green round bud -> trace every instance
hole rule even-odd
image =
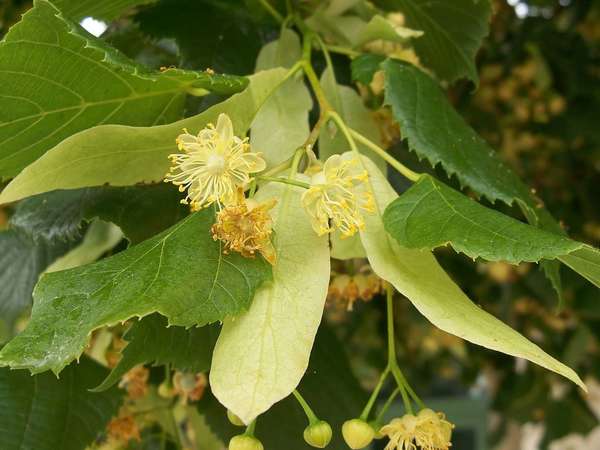
[[[254,437],[246,435],[239,435],[232,438],[229,443],[228,450],[264,450],[262,443]]]
[[[166,398],[173,398],[175,395],[174,389],[170,383],[166,381],[165,381],[159,385],[158,389],[158,393],[161,397]]]
[[[324,448],[328,445],[331,440],[332,436],[332,431],[331,427],[327,422],[323,421],[319,421],[309,426],[304,430],[304,440],[311,446],[317,448]]]
[[[343,424],[342,431],[343,436],[346,443],[351,449],[356,450],[365,448],[374,440],[375,432],[371,426],[366,422],[360,419],[353,419],[348,421]]]
[[[228,409],[227,412],[227,416],[230,423],[236,426],[245,426],[244,422],[236,415],[233,412]]]

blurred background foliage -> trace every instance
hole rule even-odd
[[[495,0],[491,31],[478,57],[480,86],[461,81],[448,92],[457,108],[535,191],[574,239],[600,246],[600,0]],[[474,262],[449,250],[437,251],[438,258],[468,294],[488,310],[576,370],[587,381],[591,394],[586,397],[574,386],[539,367],[471,345],[431,327],[407,301],[397,311],[397,336],[402,367],[416,389],[428,398],[466,398],[484,402],[491,412],[487,427],[487,445],[499,449],[598,449],[587,436],[597,428],[600,417],[600,300],[597,288],[563,268],[565,303],[561,310],[547,281],[535,265],[526,264],[516,267],[501,263]],[[251,73],[260,47],[276,37],[279,29],[252,0],[160,0],[110,24],[102,37],[129,56],[153,68],[175,66],[201,70],[208,69],[241,75]],[[361,261],[338,264],[332,282],[326,317],[351,356],[353,370],[365,387],[371,387],[377,378],[377,369],[385,364],[384,304],[378,293],[380,286]],[[0,4],[0,37],[30,6],[30,0],[3,0]],[[420,171],[433,171],[444,179],[444,173],[420,163],[402,144],[396,143],[391,150],[399,159]],[[215,95],[190,100],[186,114],[193,114],[220,99]],[[334,60],[340,82],[349,81],[348,58],[337,55]],[[127,435],[132,425],[123,420],[111,423],[113,428]],[[152,372],[132,381],[143,385],[157,375]],[[0,229],[5,227],[10,211],[0,210]],[[198,417],[193,416],[193,429],[207,426]],[[108,349],[122,345],[116,337]],[[396,133],[382,126],[391,140]],[[202,383],[195,379],[191,386],[197,389]],[[300,2],[300,8],[312,2]],[[153,423],[165,420],[158,416]]]

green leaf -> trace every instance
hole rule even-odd
[[[83,352],[92,331],[100,327],[157,312],[167,317],[170,324],[184,326],[204,325],[248,309],[257,287],[270,276],[270,266],[262,258],[246,259],[237,254],[223,255],[220,242],[212,239],[210,229],[214,221],[214,212],[209,209],[194,214],[153,238],[94,264],[61,272],[45,274],[35,288],[32,316],[27,328],[0,351],[0,365],[8,365],[14,368],[29,368],[34,374],[50,369],[57,373]]]
[[[392,107],[393,114],[400,125],[403,137],[408,141],[409,147],[421,158],[425,158],[434,166],[440,163],[449,175],[455,175],[463,186],[468,186],[479,195],[487,198],[493,202],[500,200],[510,205],[516,201],[531,224],[558,234],[565,234],[546,210],[539,208],[540,201],[535,198],[527,187],[498,156],[485,140],[472,129],[452,106],[444,93],[433,79],[412,65],[390,60],[386,60],[382,65],[385,73],[385,102]],[[562,293],[558,262],[545,261],[541,264],[560,297]]]
[[[319,237],[312,228],[308,217],[300,203],[302,189],[290,186],[273,183],[260,189],[256,199],[278,198],[278,204],[273,214],[277,262],[273,268],[273,280],[259,288],[248,312],[226,319],[215,348],[210,375],[211,388],[219,401],[247,423],[287,396],[295,389],[306,370],[314,340],[322,315],[328,287],[330,269],[328,241],[325,236]]]
[[[158,0],[115,0],[109,1],[87,0],[53,0],[54,5],[67,16],[75,20],[79,20],[88,17],[110,21],[115,19],[122,15],[126,11],[131,9],[136,6],[150,4]]]
[[[385,103],[391,106],[395,119],[400,123],[403,138],[407,140],[410,148],[421,158],[425,158],[434,166],[440,163],[449,175],[456,175],[462,185],[468,186],[478,194],[487,198],[492,202],[499,200],[511,205],[516,199],[532,202],[528,188],[497,155],[485,140],[474,131],[451,105],[446,95],[433,79],[414,66],[393,60],[386,60],[381,66],[385,73]]]
[[[94,391],[103,391],[117,383],[124,374],[136,365],[143,364],[164,365],[169,364],[173,368],[183,371],[190,371],[195,373],[208,371],[214,346],[219,328],[212,326],[188,329],[176,326],[168,327],[168,322],[166,318],[158,314],[152,314],[133,324],[123,337],[128,343],[122,353],[122,357],[117,365]]]
[[[374,54],[362,54],[351,61],[351,67],[352,79],[368,86],[371,82],[375,73],[381,69],[380,64],[387,59],[383,56]]]
[[[176,42],[180,53],[181,66],[185,68],[212,69],[216,71],[241,75],[252,73],[259,52],[267,37],[275,35],[280,28],[263,23],[255,16],[263,12],[261,5],[251,5],[247,3],[258,3],[244,0],[163,0],[135,15],[135,19],[143,32],[156,39],[171,39]],[[198,18],[206,18],[200,26]]]
[[[389,41],[403,44],[412,39],[423,36],[423,32],[418,30],[397,26],[395,26],[381,15],[375,15],[363,28],[358,31],[357,39],[354,43],[354,47],[359,47],[369,42],[377,40]]]
[[[30,237],[14,230],[0,231],[0,287],[0,317],[11,324],[31,303],[33,289],[38,280],[39,275],[44,271],[49,264],[69,250],[71,244],[64,242],[51,243],[44,241],[36,242]]]
[[[333,430],[333,436],[329,447],[335,449],[346,448],[341,433],[342,424],[350,417],[358,417],[368,398],[353,374],[343,345],[336,337],[333,330],[323,323],[319,328],[307,370],[297,389],[307,401],[318,417],[330,423]],[[289,396],[264,413],[257,422],[256,435],[267,449],[306,450],[311,448],[303,440],[302,433],[307,424],[306,416],[295,399]],[[206,395],[200,403],[198,409],[204,415],[210,428],[225,442],[235,435],[241,433],[241,429],[230,424],[226,416],[226,411],[212,396]]]
[[[14,215],[10,218],[10,227],[38,241],[43,240],[50,242],[74,240],[80,237],[82,223],[97,218],[116,224],[121,228],[130,242],[138,243],[164,230],[189,214],[189,208],[179,203],[181,195],[174,186],[162,183],[157,185],[122,187],[113,187],[107,186],[74,190],[60,190],[37,195],[19,202]],[[140,228],[140,222],[145,225]]]
[[[355,90],[347,86],[337,84],[331,71],[328,67],[321,76],[321,83],[326,97],[339,113],[349,127],[357,131],[379,146],[383,146],[379,127],[371,111],[365,106],[361,97]],[[349,145],[343,134],[335,126],[323,128],[319,137],[319,156],[323,161],[335,154],[340,154],[349,150]],[[386,163],[378,156],[375,160],[379,168],[385,171]],[[357,143],[359,151],[367,153],[371,151],[362,144]]]
[[[219,113],[226,113],[231,117],[236,134],[243,135],[249,128],[258,110],[282,80],[286,72],[283,68],[253,74],[247,89],[199,114],[168,125],[149,127],[134,127],[118,125],[102,125],[79,133],[66,139],[29,166],[7,186],[0,195],[0,203],[6,203],[44,192],[60,189],[71,189],[108,184],[116,186],[127,186],[145,182],[161,181],[170,166],[168,155],[176,151],[175,140],[185,127],[194,134],[210,123],[215,123]]]
[[[468,298],[443,270],[430,251],[408,249],[401,246],[385,232],[382,215],[386,207],[398,197],[385,178],[367,157],[361,158],[369,175],[371,187],[377,204],[377,213],[365,216],[365,230],[360,233],[371,266],[376,274],[393,285],[398,291],[409,299],[417,309],[434,325],[442,330],[481,346],[510,355],[523,358],[564,376],[580,386],[585,388],[583,383],[575,372],[546,353],[523,336],[479,307]]]
[[[301,76],[287,80],[265,103],[257,115],[252,125],[251,134],[251,143],[255,151],[261,151],[268,165],[273,166],[284,161],[292,156],[295,150],[304,143],[310,132],[308,120],[309,111],[314,107],[311,96]],[[282,32],[279,39],[266,45],[259,54],[256,65],[256,71],[280,67],[291,68],[302,56],[300,40],[295,32],[286,28]]]
[[[192,88],[208,89],[224,93],[240,92],[247,82],[241,78],[172,69],[157,73],[146,70],[67,19],[50,3],[44,0],[36,0],[32,9],[27,12],[19,23],[13,26],[0,45],[0,94],[3,104],[0,114],[0,177],[10,178],[64,139],[84,129],[106,123],[146,126],[168,123],[181,117],[186,91]]]
[[[117,412],[122,400],[122,393],[116,388],[97,394],[89,392],[89,388],[93,386],[106,374],[106,370],[88,358],[83,358],[79,364],[73,364],[63,371],[59,380],[50,373],[32,376],[25,371],[13,371],[6,368],[0,369],[0,433],[3,450],[22,450],[26,449],[45,450],[82,450],[92,443],[105,428],[109,421]]]
[[[491,261],[503,261],[515,264],[525,261],[530,262],[537,262],[543,259],[555,259],[580,250],[586,245],[560,235],[551,233],[516,220],[497,211],[485,207],[428,175],[423,175],[419,180],[397,199],[388,206],[383,217],[386,231],[404,247],[420,249],[430,249],[449,244],[458,252],[461,252],[474,259],[478,257]]]
[[[582,248],[575,251],[568,255],[562,256],[560,259],[562,262],[600,288],[600,252],[598,249],[585,245]]]
[[[393,10],[403,12],[407,27],[417,30],[422,30],[425,34],[414,41],[413,45],[419,58],[426,67],[431,68],[440,79],[451,82],[464,77],[468,78],[477,84],[478,78],[475,57],[484,37],[488,34],[492,10],[489,0],[477,1],[469,0],[436,1],[424,0],[381,0],[377,2]]]

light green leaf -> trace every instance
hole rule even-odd
[[[580,250],[587,246],[560,235],[551,233],[516,220],[497,211],[485,207],[428,175],[422,175],[419,181],[388,206],[383,217],[386,230],[405,248],[430,249],[449,244],[457,251],[473,258],[479,257],[492,261],[503,261],[515,264],[525,261],[530,262],[537,262],[543,259],[555,259]]]
[[[122,401],[122,394],[116,387],[103,393],[92,393],[87,390],[96,384],[108,371],[89,359],[84,357],[79,364],[73,364],[64,371],[59,379],[49,373],[33,376],[25,371],[13,371],[6,368],[0,369],[0,433],[3,450],[82,450],[92,443],[105,428],[110,419],[117,413]]]
[[[379,0],[378,2],[386,7],[404,14],[407,27],[425,32],[423,36],[415,40],[413,45],[419,58],[425,66],[432,69],[440,79],[450,82],[466,77],[478,84],[478,78],[475,57],[484,37],[488,34],[492,10],[489,0],[475,2],[471,0],[434,1],[426,0]]]
[[[124,236],[120,228],[116,225],[99,220],[95,220],[90,225],[81,243],[70,251],[53,262],[46,270],[47,273],[60,271],[69,269],[91,263],[97,260],[104,254],[113,248],[122,240]]]
[[[358,37],[353,46],[358,47],[370,42],[377,40],[382,40],[404,44],[411,39],[423,36],[423,32],[419,30],[415,30],[408,28],[394,25],[380,15],[376,15],[358,32]]]
[[[14,368],[27,368],[36,373],[51,369],[57,374],[70,362],[82,353],[93,330],[138,316],[142,317],[156,311],[167,317],[170,324],[184,326],[204,325],[219,320],[247,309],[258,286],[270,276],[270,266],[262,258],[248,259],[237,254],[223,255],[220,241],[213,241],[209,230],[214,222],[214,212],[209,209],[194,214],[153,238],[94,264],[73,269],[44,275],[35,289],[32,316],[27,328],[0,351],[0,365],[8,365]]]
[[[169,364],[173,368],[181,371],[204,372],[209,370],[212,352],[218,331],[217,326],[207,326],[189,329],[175,326],[168,327],[168,322],[166,318],[158,314],[152,314],[133,324],[129,330],[125,333],[124,338],[128,343],[122,353],[122,357],[106,378],[92,391],[103,391],[109,388],[119,381],[124,374],[137,365],[152,363],[157,366]]]
[[[430,251],[409,249],[402,247],[385,232],[382,216],[383,212],[388,205],[397,198],[397,194],[374,164],[367,158],[363,156],[363,162],[369,174],[371,187],[377,204],[377,213],[365,216],[366,228],[360,235],[371,266],[376,274],[393,285],[400,293],[407,297],[420,312],[436,326],[442,330],[484,347],[528,360],[564,376],[582,387],[586,387],[573,370],[553,358],[523,336],[479,307],[468,298],[443,270]]]
[[[349,127],[357,131],[379,146],[384,146],[378,125],[371,111],[365,106],[361,97],[355,90],[347,86],[337,84],[331,71],[328,67],[321,76],[321,83],[326,97],[339,113]],[[349,145],[341,132],[332,124],[332,128],[324,127],[321,132],[319,139],[319,157],[324,161],[332,155],[349,151]],[[386,163],[378,156],[375,160],[380,170],[386,170]],[[367,153],[371,151],[361,143],[357,143],[359,151]]]
[[[284,69],[274,69],[251,76],[249,86],[243,91],[197,115],[166,125],[150,127],[134,127],[118,125],[102,125],[79,133],[66,139],[28,167],[8,185],[0,195],[0,203],[7,203],[40,193],[58,189],[73,189],[107,184],[117,186],[127,186],[139,183],[161,181],[170,166],[168,155],[176,151],[175,140],[185,127],[192,133],[196,133],[210,122],[215,123],[219,113],[226,113],[231,117],[236,134],[243,135],[248,129],[258,110],[287,73]]]
[[[227,93],[239,92],[245,87],[247,79],[172,69],[157,73],[145,69],[67,19],[50,3],[44,0],[36,0],[34,7],[25,14],[20,22],[12,27],[0,45],[0,97],[2,101],[0,112],[0,178],[10,178],[64,139],[84,129],[106,123],[146,126],[168,123],[180,118],[186,93],[192,87]]]
[[[109,1],[95,0],[53,0],[54,5],[69,17],[75,20],[79,20],[90,16],[96,18],[110,21],[117,18],[128,10],[139,5],[144,5],[156,2],[158,0],[113,0]]]
[[[306,20],[306,24],[313,30],[323,36],[327,42],[334,42],[339,45],[344,46],[353,47],[355,42],[357,42],[360,32],[366,26],[366,22],[361,18],[355,15],[333,15],[324,8],[320,8],[310,17]]]
[[[257,115],[252,125],[251,132],[251,143],[254,150],[262,152],[269,166],[273,166],[284,161],[292,156],[295,150],[304,143],[310,132],[308,120],[309,111],[314,107],[311,96],[301,76],[287,80],[265,103]],[[264,46],[258,57],[256,65],[256,71],[280,67],[291,68],[302,56],[300,40],[295,32],[287,28],[282,31],[279,39]]]
[[[333,430],[332,440],[328,447],[336,450],[346,448],[341,433],[342,424],[350,417],[359,415],[367,400],[367,396],[352,371],[345,346],[337,338],[333,329],[322,323],[318,331],[310,358],[309,365],[297,389],[306,400],[318,417],[329,422]],[[302,433],[307,424],[306,415],[294,397],[291,395],[276,404],[260,417],[258,421],[257,434],[266,449],[291,450],[307,450],[311,448],[303,439]],[[240,433],[240,428],[232,425],[226,417],[226,410],[207,392],[198,405],[199,411],[205,415],[207,424],[225,443],[232,437]]]
[[[434,166],[440,163],[449,175],[455,175],[463,186],[468,186],[479,195],[487,198],[493,202],[500,200],[510,205],[516,202],[531,224],[557,234],[564,234],[561,228],[544,208],[538,208],[540,201],[533,196],[528,188],[519,178],[499,157],[483,138],[474,131],[451,105],[446,95],[434,80],[414,66],[396,61],[387,60],[382,64],[385,74],[385,102],[392,107],[393,114],[400,125],[403,138],[407,139],[410,149],[416,152],[419,158],[425,158]],[[561,284],[558,263],[554,261],[543,261],[542,265],[560,298],[561,294]]]
[[[325,236],[320,237],[313,231],[308,217],[300,203],[301,189],[287,185],[267,185],[258,192],[258,199],[278,198],[278,205],[273,213],[277,262],[273,269],[273,281],[265,283],[257,292],[248,312],[229,318],[225,321],[214,351],[210,379],[212,390],[219,401],[247,423],[290,394],[300,381],[307,367],[313,343],[322,315],[328,287],[330,269],[328,241]]]

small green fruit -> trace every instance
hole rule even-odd
[[[360,419],[353,419],[348,421],[343,424],[342,431],[343,436],[346,443],[351,449],[356,450],[365,448],[374,440],[375,432],[371,426],[366,422]]]
[[[228,450],[264,450],[262,443],[257,439],[251,436],[245,435],[239,435],[232,438],[229,443]]]
[[[331,427],[326,421],[320,421],[312,425],[309,425],[304,431],[304,439],[307,443],[313,447],[318,448],[324,448],[328,445],[331,440],[332,436],[332,431]]]

